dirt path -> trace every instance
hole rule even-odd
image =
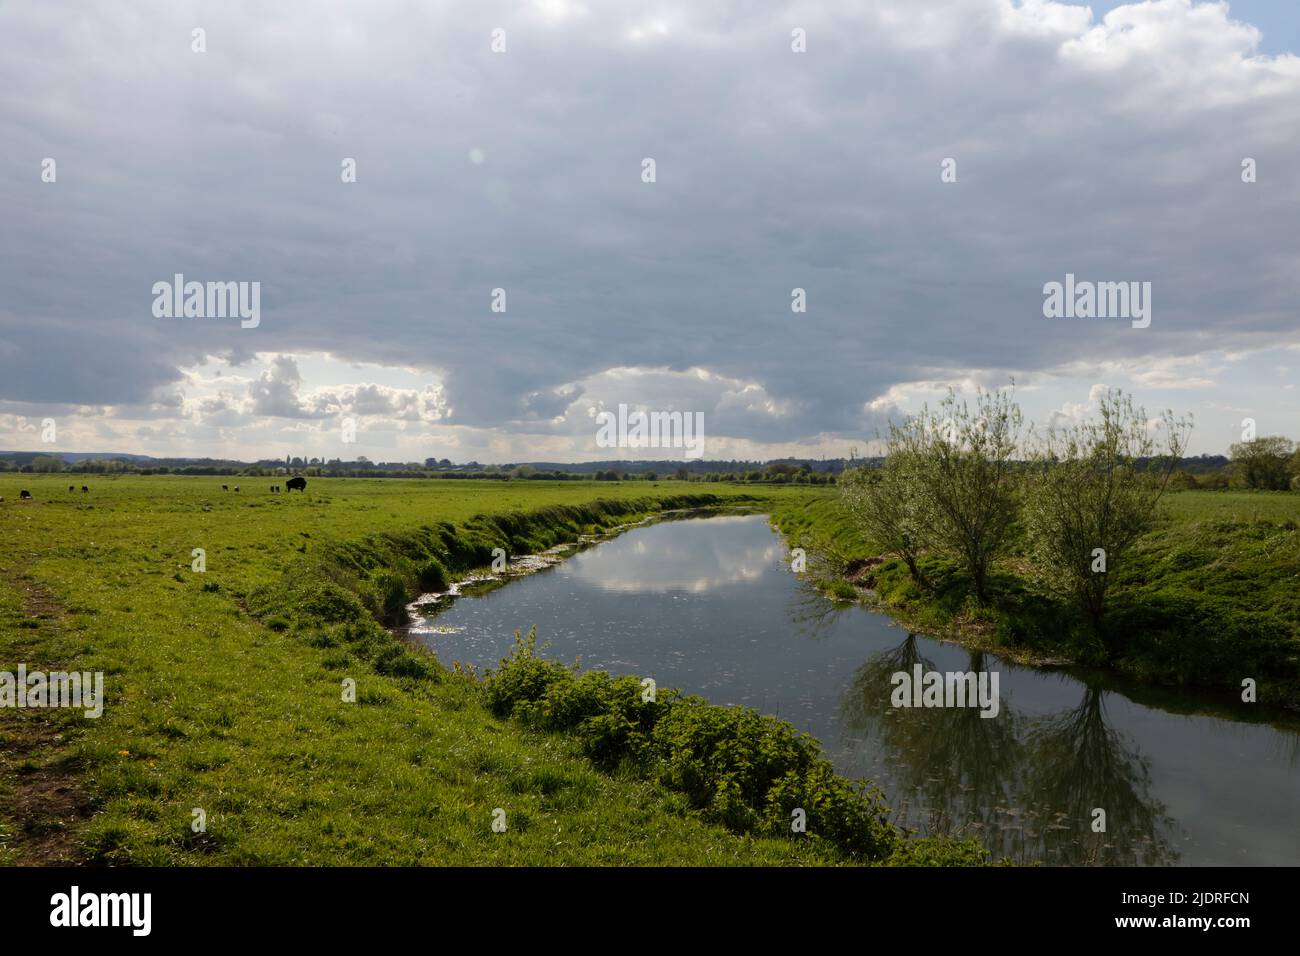
[[[72,757],[72,740],[84,730],[75,723],[84,720],[80,715],[54,709],[7,709],[0,711],[0,839],[0,860],[23,866],[70,865],[82,862],[82,852],[76,836],[79,824],[91,817],[92,806],[78,779]],[[0,670],[15,671],[19,662],[25,663],[29,671],[65,669],[67,662],[52,659],[51,651],[66,620],[66,611],[55,597],[28,575],[3,574],[6,586],[22,600],[18,619],[0,622]]]

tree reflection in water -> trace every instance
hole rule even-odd
[[[1080,702],[1075,708],[1035,720],[1029,734],[1029,799],[1055,817],[1038,834],[1036,857],[1052,862],[1115,865],[1167,865],[1177,861],[1178,853],[1171,842],[1178,828],[1161,803],[1150,794],[1149,761],[1126,743],[1123,735],[1106,723],[1103,690],[1086,685]],[[1095,807],[1106,811],[1106,833],[1092,833],[1092,818]]]
[[[910,635],[897,647],[872,657],[858,669],[839,709],[846,728],[877,739],[892,778],[887,794],[906,822],[928,830],[978,836],[996,857],[1061,864],[1160,865],[1175,862],[1179,856],[1171,841],[1178,827],[1151,793],[1148,763],[1120,733],[1106,724],[1102,690],[1086,686],[1079,706],[1056,714],[1031,719],[1003,702],[996,718],[981,717],[979,707],[894,708],[890,702],[892,674],[920,664],[927,671],[939,669],[922,655],[916,635]],[[970,652],[967,670],[979,673],[990,663],[982,652]],[[1092,833],[1093,808],[1106,810],[1106,833]],[[996,666],[1005,672],[1011,665],[999,659]]]
[[[835,623],[842,613],[855,606],[850,603],[830,600],[825,595],[810,584],[799,587],[790,612],[792,621],[797,636],[816,641],[832,637]]]

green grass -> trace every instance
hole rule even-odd
[[[76,477],[92,491],[68,493],[66,477],[0,476],[0,629],[4,650],[0,669],[53,667],[105,672],[106,709],[99,721],[58,710],[0,712],[0,862],[37,863],[56,859],[142,865],[263,864],[616,864],[768,865],[838,863],[845,855],[819,841],[744,834],[705,818],[684,794],[645,774],[598,770],[573,734],[542,732],[489,711],[481,684],[389,636],[374,620],[429,579],[480,563],[499,544],[514,554],[642,518],[647,512],[692,502],[674,496],[700,487],[676,483],[501,482],[310,479],[307,494],[270,494],[270,479]],[[943,847],[921,842],[899,858],[948,860]],[[749,490],[710,484],[712,501],[739,499]],[[356,680],[357,702],[341,701],[344,678]],[[191,570],[194,548],[206,551],[206,573]],[[506,810],[506,832],[491,829],[494,809]],[[206,813],[206,833],[190,828],[196,807]],[[794,499],[805,492],[781,489],[774,500]],[[19,487],[31,490],[34,501],[17,501]]]
[[[1185,491],[1165,496],[1160,520],[1117,575],[1107,624],[1124,637],[1124,648],[1115,668],[1153,683],[1215,687],[1239,695],[1243,677],[1257,680],[1260,702],[1300,710],[1300,496],[1294,493]],[[899,560],[887,560],[867,571],[860,571],[861,560],[878,555],[878,549],[858,532],[831,489],[776,503],[772,519],[794,545],[822,551],[828,559],[820,574],[827,591],[842,598],[845,572],[870,589],[875,601],[919,630],[956,637],[1034,659],[1067,659],[1095,665],[1102,662],[1084,620],[1071,608],[1032,587],[1021,542],[994,571],[992,606],[980,608],[972,599],[968,582],[954,563],[929,555],[920,562],[933,587],[918,588]]]

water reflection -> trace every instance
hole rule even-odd
[[[898,646],[874,655],[858,668],[841,701],[840,714],[846,728],[875,738],[894,779],[891,797],[903,820],[924,830],[976,835],[997,855],[1020,861],[1040,860],[1065,864],[1152,865],[1174,863],[1179,855],[1170,840],[1175,825],[1160,802],[1151,795],[1148,763],[1125,737],[1106,723],[1103,691],[1085,686],[1077,706],[1051,714],[1030,718],[1003,698],[997,717],[985,718],[977,707],[900,708],[889,705],[894,672],[911,673],[917,663],[926,671],[943,670],[923,654],[917,636],[909,634]],[[990,669],[1010,670],[1008,663],[973,650],[959,669],[977,673]],[[1105,833],[1092,832],[1094,807],[1106,810]]]
[[[1120,732],[1108,724],[1105,711],[1105,691],[1085,685],[1078,706],[1034,721],[1029,730],[1028,791],[1025,798],[1042,812],[1054,814],[1057,823],[1039,827],[1037,856],[1056,862],[1086,862],[1110,865],[1167,865],[1177,861],[1179,855],[1170,840],[1181,836],[1163,804],[1152,796],[1149,762]],[[1106,810],[1106,833],[1093,833],[1091,824],[1094,807]],[[1079,821],[1089,821],[1081,837]]]
[[[645,529],[635,537],[630,535],[609,544],[617,546],[618,561],[610,561],[600,548],[575,555],[568,564],[569,570],[578,581],[601,590],[631,594],[701,593],[742,582],[759,580],[783,552],[777,540],[761,540],[736,548],[735,543],[713,535],[673,534],[667,529],[687,527],[684,523],[670,523]],[[710,523],[724,526],[728,523],[753,522],[753,516],[722,516],[709,519]]]
[[[796,636],[813,641],[832,638],[843,614],[854,606],[844,602],[830,600],[822,593],[811,586],[798,587],[793,600],[789,603],[790,619]]]

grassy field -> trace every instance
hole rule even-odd
[[[490,712],[480,684],[393,639],[377,623],[422,585],[483,561],[497,542],[518,553],[640,518],[699,486],[673,483],[499,482],[310,479],[307,494],[271,494],[269,479],[75,477],[91,491],[67,492],[68,477],[0,476],[0,629],[4,669],[104,671],[107,708],[97,721],[68,710],[0,710],[0,861],[8,863],[92,862],[142,864],[816,864],[842,861],[843,854],[819,839],[759,838],[711,822],[680,792],[642,774],[597,770],[571,734],[539,732]],[[356,703],[341,701],[344,678],[356,680]],[[729,500],[747,491],[710,485],[708,492]],[[804,497],[803,489],[777,489],[776,501]],[[505,810],[506,832],[492,830],[495,808]],[[206,571],[192,570],[195,548],[205,551]],[[207,829],[191,827],[201,809]]]
[[[1118,669],[1153,683],[1215,687],[1238,696],[1243,677],[1257,680],[1260,702],[1300,710],[1300,493],[1187,491],[1167,495],[1161,505],[1162,518],[1117,575],[1109,622],[1126,640]],[[873,600],[919,630],[1037,659],[1065,659],[1088,663],[1100,663],[1083,619],[1072,609],[1040,593],[1029,584],[1029,568],[1018,544],[995,571],[991,607],[979,608],[971,598],[968,583],[952,564],[933,557],[923,559],[923,569],[936,586],[929,592],[915,586],[901,561],[890,560],[867,569],[862,562],[877,555],[879,549],[864,539],[841,508],[833,489],[775,503],[773,521],[793,543],[824,552],[823,584],[828,591],[850,600],[862,596],[858,586],[869,587]]]

